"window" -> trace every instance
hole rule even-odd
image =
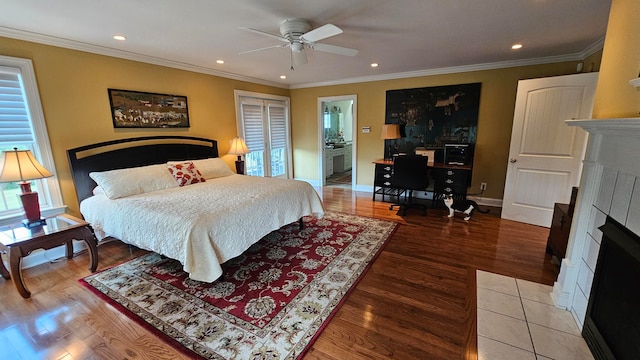
[[[31,60],[0,56],[0,151],[11,150],[15,147],[19,149],[30,149],[47,170],[56,173],[49,141]],[[45,216],[59,212],[63,204],[56,176],[45,179],[32,181],[32,190],[38,192],[41,210]],[[14,183],[1,183],[0,188],[0,219],[2,223],[14,221],[22,217],[22,207],[18,197],[20,190],[18,185]]]
[[[261,94],[236,91],[236,98],[238,122],[238,133],[244,138],[250,153],[245,156],[245,169],[247,175],[273,177],[290,177],[291,153],[289,135],[289,102],[288,98],[265,94]]]

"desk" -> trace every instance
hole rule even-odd
[[[383,159],[379,159],[374,161],[375,167],[374,186],[373,195],[373,201],[375,201],[376,195],[382,195],[382,201],[386,200],[385,199],[385,195],[396,197],[402,194],[405,190],[398,189],[393,187],[391,182],[393,173],[393,161]]]
[[[445,194],[453,194],[456,200],[466,199],[467,191],[470,179],[469,175],[472,169],[472,165],[452,165],[436,162],[431,166],[434,186],[432,191],[434,201],[442,200]],[[384,202],[385,195],[393,196],[397,196],[401,195],[402,191],[393,187],[392,183],[393,169],[393,161],[383,159],[379,159],[373,162],[376,166],[375,170],[373,200],[374,202],[376,195],[381,195]]]
[[[472,165],[452,165],[441,163],[435,163],[433,167],[434,188],[433,195],[434,202],[437,201],[442,200],[446,194],[452,194],[455,201],[456,200],[466,200],[467,189],[470,184],[470,174],[472,169]]]

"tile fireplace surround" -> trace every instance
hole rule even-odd
[[[604,224],[608,215],[636,234],[640,234],[640,162],[638,158],[640,146],[640,118],[618,119],[576,120],[567,121],[567,125],[583,127],[589,134],[589,139],[579,191],[566,256],[562,261],[559,276],[553,287],[552,297],[557,307],[569,309],[581,330],[583,326],[602,235],[598,227]]]

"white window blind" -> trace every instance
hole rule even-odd
[[[257,104],[250,101],[241,103],[241,107],[244,132],[244,139],[247,146],[250,151],[261,151],[265,149],[265,143],[263,115],[263,107],[261,102]]]
[[[245,170],[247,175],[275,177],[290,177],[289,171],[291,160],[291,153],[289,135],[289,109],[288,100],[281,100],[272,98],[267,94],[252,93],[248,96],[242,95],[237,90],[236,97],[238,108],[238,134],[244,138],[250,153],[245,155]]]
[[[30,119],[19,72],[12,68],[4,67],[0,67],[0,142],[3,148],[10,146],[14,146],[21,143],[30,143],[34,141],[34,138]]]
[[[10,150],[15,148],[31,150],[45,168],[55,174],[55,165],[49,141],[32,62],[28,60],[0,55],[0,150]],[[64,212],[64,207],[57,176],[32,181],[32,189],[38,192],[40,206],[43,216],[49,216]],[[17,197],[20,192],[19,187],[14,183],[1,183],[0,188],[0,225],[11,223],[22,219],[22,207]]]
[[[275,104],[269,104],[268,107],[269,118],[271,149],[282,148],[287,148],[287,132],[285,108],[283,105]]]

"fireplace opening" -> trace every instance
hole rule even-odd
[[[640,237],[633,233],[611,218],[607,218],[606,223],[599,229],[603,231],[603,237],[600,248],[582,334],[595,359],[640,360]]]

